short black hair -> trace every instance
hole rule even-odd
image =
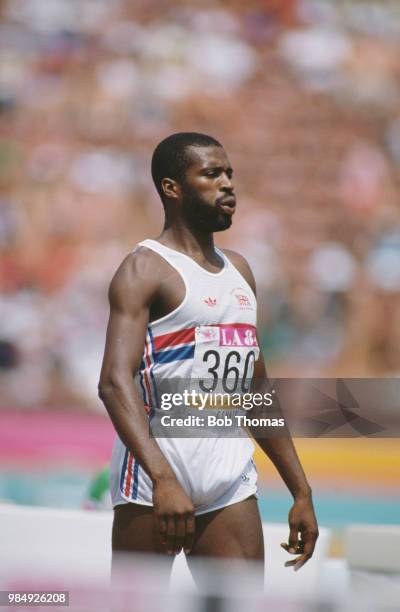
[[[183,180],[185,173],[191,162],[189,155],[187,155],[186,150],[189,146],[199,147],[216,146],[222,147],[221,143],[214,138],[204,134],[193,132],[182,132],[172,134],[160,142],[155,149],[153,153],[151,165],[151,170],[153,181],[162,201],[164,202],[165,196],[161,184],[162,179],[166,177],[179,181]]]

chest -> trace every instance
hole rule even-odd
[[[256,326],[256,299],[251,289],[241,275],[237,273],[227,273],[219,275],[207,275],[199,273],[184,279],[178,277],[164,284],[162,298],[165,309],[170,311],[177,310],[175,323],[184,327],[222,323],[244,323]]]

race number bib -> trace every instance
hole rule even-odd
[[[257,341],[255,327],[250,325],[211,325],[197,327],[195,331],[195,349],[191,383],[192,389],[202,393],[245,393],[249,392],[254,369],[254,365],[259,355],[259,349]]]

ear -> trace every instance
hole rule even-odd
[[[168,199],[179,199],[181,195],[181,191],[180,186],[175,180],[168,178],[163,178],[161,182],[161,186],[163,191],[165,195]]]

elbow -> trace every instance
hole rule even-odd
[[[121,385],[121,383],[117,376],[116,376],[111,373],[110,374],[101,376],[98,385],[98,395],[101,400],[105,403],[115,392]]]
[[[100,380],[98,384],[98,396],[103,403],[109,394],[109,384],[105,381],[101,379]]]
[[[98,384],[98,396],[104,403],[105,398],[107,394],[107,384],[104,380],[100,380]]]

